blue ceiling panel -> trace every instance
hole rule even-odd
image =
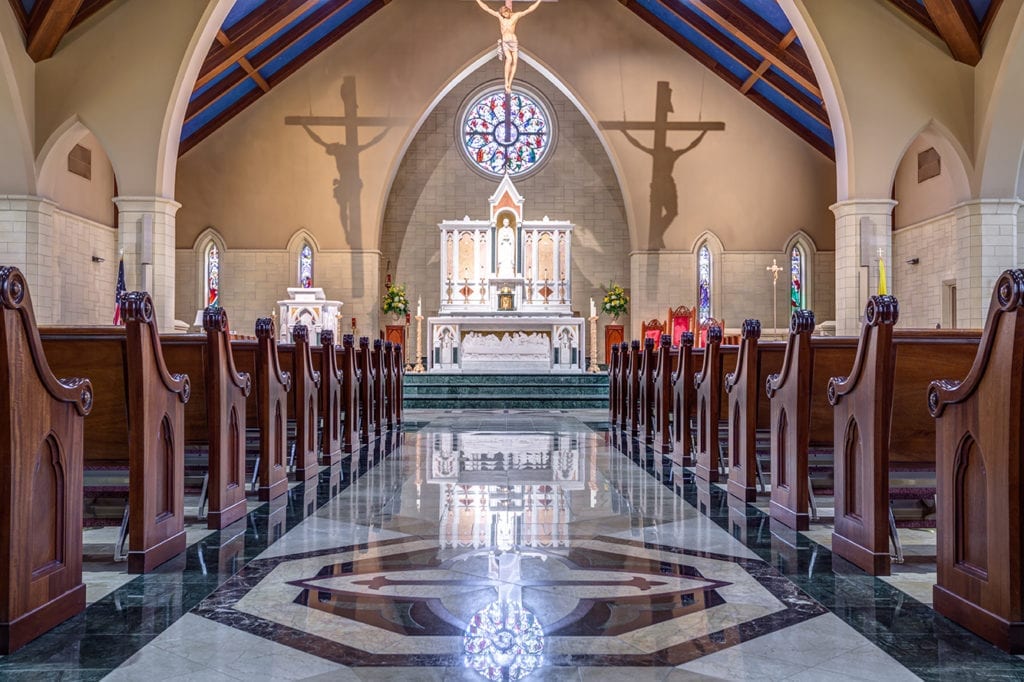
[[[775,75],[784,80],[809,98],[818,102],[823,101],[819,96],[813,93],[782,71],[776,66],[773,65],[769,70]]]
[[[979,24],[984,21],[991,4],[991,0],[970,0],[970,4],[973,12]]]
[[[237,0],[228,14],[221,28],[226,31],[250,14],[258,9],[266,2],[275,2],[278,0]]]
[[[782,35],[788,34],[792,27],[790,22],[776,0],[741,0],[742,4],[746,6],[769,24]]]
[[[699,33],[660,2],[656,0],[639,0],[639,3],[677,33],[713,59],[731,73],[741,79],[745,79],[751,72],[730,55]]]
[[[226,110],[257,87],[252,79],[247,78],[226,93],[184,125],[182,131],[182,140],[186,139]]]
[[[288,64],[300,56],[325,36],[348,21],[356,14],[367,6],[371,0],[354,0],[346,5],[314,30],[272,59],[259,70],[264,79],[269,79]]]
[[[30,15],[36,3],[36,0],[21,0],[21,5],[24,10],[26,15]]]
[[[261,51],[267,46],[272,44],[279,38],[309,16],[320,9],[329,0],[319,0],[305,12],[280,30],[263,41],[256,47],[246,55],[246,59],[252,60]]]
[[[232,66],[226,69],[213,78],[212,80],[195,90],[190,98],[190,101],[195,99],[200,96],[208,90],[214,87],[224,79],[232,75],[238,76],[236,75],[242,68],[237,64],[233,64]]]
[[[831,130],[762,80],[758,80],[752,89],[767,99],[806,129],[830,146],[834,146]]]

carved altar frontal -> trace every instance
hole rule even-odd
[[[524,220],[523,199],[507,174],[489,200],[489,219],[446,220],[440,223],[440,314],[427,320],[431,349],[428,355],[429,371],[488,373],[514,373],[583,372],[585,361],[585,319],[572,316],[571,248],[574,224],[545,216],[542,220]]]

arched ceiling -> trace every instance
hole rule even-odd
[[[622,4],[823,154],[835,158],[832,132],[819,88],[804,49],[776,0],[619,0]],[[202,66],[185,117],[179,154],[186,152],[389,2],[385,0],[236,0]],[[973,65],[980,59],[984,36],[1002,0],[887,0],[895,8],[944,42],[955,59]],[[10,0],[23,28],[29,54],[37,61],[51,57],[64,34],[96,13],[112,0]]]

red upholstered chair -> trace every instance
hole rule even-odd
[[[660,343],[661,335],[665,333],[666,324],[656,319],[649,320],[651,321],[642,322],[642,339],[645,340],[649,338],[654,339],[656,346]]]
[[[724,320],[718,320],[714,318],[709,318],[700,324],[700,333],[698,339],[699,343],[699,347],[705,347],[707,337],[708,329],[713,326],[719,326],[724,332],[725,326]]]
[[[682,334],[686,332],[691,332],[695,330],[696,309],[684,306],[680,306],[674,309],[669,309],[668,316],[668,332],[671,336],[671,343],[672,347],[679,347],[681,340]]]

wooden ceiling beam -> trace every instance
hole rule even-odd
[[[229,36],[232,40],[226,45],[214,46],[209,53],[200,70],[200,74],[196,82],[196,87],[202,87],[272,36],[286,27],[306,12],[318,4],[318,0],[284,0],[278,3],[267,3],[271,8],[265,12],[255,11],[230,30]]]
[[[24,36],[27,36],[28,32],[28,17],[20,1],[21,0],[9,0],[9,2]]]
[[[725,29],[738,40],[806,89],[819,99],[821,94],[809,61],[803,52],[791,49],[781,50],[778,46],[784,36],[765,22],[756,14],[738,2],[727,4],[720,0],[687,0],[689,4],[696,8]],[[682,6],[681,0],[667,0],[666,4],[674,9]]]
[[[891,4],[901,10],[907,15],[933,34],[941,38],[938,30],[925,8],[916,0],[890,0]]]
[[[734,88],[740,90],[743,85],[743,81],[700,49],[691,43],[635,0],[620,0],[620,2],[700,63],[717,75]],[[770,100],[755,91],[751,91],[745,94],[752,101],[802,139],[831,160],[835,159],[834,149],[824,140],[815,135]]]
[[[250,64],[256,71],[331,18],[337,12],[349,4],[352,0],[330,0],[271,43],[265,46],[253,58]],[[186,112],[185,121],[187,122],[206,109],[222,96],[249,76],[243,68],[223,78],[189,103]],[[199,89],[198,84],[195,89]]]
[[[269,78],[267,82],[270,89],[274,88],[296,71],[387,4],[391,0],[372,0],[364,8],[357,12],[348,20],[325,35]],[[187,152],[212,133],[265,94],[261,89],[254,89],[181,142],[179,146],[179,156]]]
[[[84,0],[80,9],[73,20],[69,30],[72,30],[112,2],[114,0]]]
[[[669,8],[683,21],[727,53],[752,73],[750,78],[741,84],[740,92],[747,94],[757,80],[762,78],[772,87],[808,114],[826,126],[829,126],[828,116],[822,101],[813,99],[782,77],[770,71],[771,62],[766,59],[760,62],[719,29],[694,11],[679,3],[673,3]],[[795,32],[790,39],[788,34],[777,43],[785,49],[795,40]],[[635,4],[630,1],[627,5]]]
[[[29,17],[26,41],[26,50],[34,62],[39,62],[52,56],[63,37],[69,29],[76,15],[83,4],[83,0],[38,0]]]
[[[956,60],[974,67],[980,60],[982,55],[981,44],[981,29],[968,0],[924,0],[924,6],[943,40]]]
[[[238,63],[244,72],[265,92],[269,92],[270,87],[266,81],[252,65],[247,58],[243,57],[238,60]],[[216,40],[222,45],[226,46],[230,45],[230,40],[222,30],[218,30]]]

